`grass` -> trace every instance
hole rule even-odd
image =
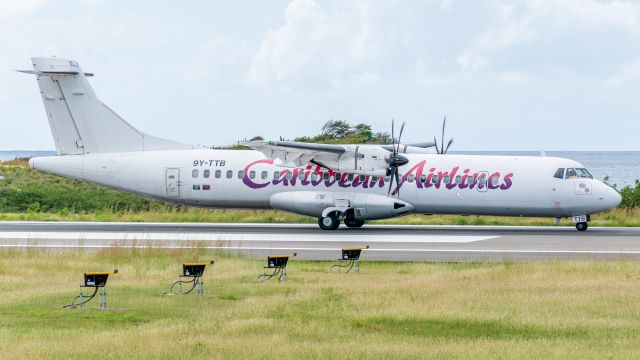
[[[147,359],[170,358],[394,358],[457,358],[480,359],[511,358],[563,358],[638,358],[640,354],[640,311],[638,307],[640,264],[630,261],[608,262],[563,262],[438,264],[418,263],[363,263],[361,274],[324,273],[330,263],[294,261],[289,266],[289,282],[256,283],[255,278],[262,270],[263,261],[213,253],[206,249],[162,250],[151,247],[137,250],[114,248],[93,252],[65,252],[0,250],[0,349],[3,358],[126,358]],[[77,293],[82,271],[107,270],[118,267],[121,272],[109,279],[109,310],[99,311],[95,302],[81,311],[60,309]],[[205,297],[162,295],[179,272],[181,262],[187,260],[208,260],[213,257],[217,263],[205,275]]]
[[[218,223],[223,222],[252,223],[315,223],[317,219],[273,210],[245,210],[192,208],[165,203],[139,196],[95,185],[82,181],[69,179],[30,169],[25,159],[0,163],[0,174],[5,175],[5,180],[0,181],[0,220],[85,221],[173,222],[205,222]],[[404,217],[375,222],[375,223],[402,224],[475,225],[553,225],[554,219],[547,218],[491,217],[484,216],[411,215]],[[640,183],[634,188],[626,188],[622,190],[629,207],[615,209],[592,217],[591,226],[640,226],[640,207],[636,206],[640,192]],[[562,225],[572,225],[571,220],[563,220]]]

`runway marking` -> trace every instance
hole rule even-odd
[[[604,255],[608,254],[615,255],[640,255],[640,251],[624,250],[540,250],[516,249],[512,250],[506,249],[425,249],[374,248],[365,250],[368,252],[381,252],[432,253],[502,253],[507,254],[511,253],[538,254],[583,254]],[[154,247],[164,249],[204,249],[239,250],[263,250],[284,251],[288,250],[321,251],[340,251],[342,248],[324,248],[288,247],[253,247],[231,246],[191,246],[169,245],[154,246]],[[128,248],[144,249],[150,247],[145,245],[125,245],[121,246],[107,245],[87,245],[59,244],[55,245],[37,244],[0,244],[0,248],[41,248],[64,249],[89,248],[97,249],[121,247]]]
[[[414,235],[392,235],[352,234],[333,233],[319,234],[269,234],[247,233],[151,233],[129,232],[0,232],[0,241],[14,240],[41,241],[152,241],[244,241],[267,242],[337,242],[344,243],[348,242],[377,243],[468,243],[498,238],[500,236]]]

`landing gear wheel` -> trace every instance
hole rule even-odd
[[[579,231],[586,231],[588,227],[588,223],[586,222],[581,222],[576,224],[576,229]]]
[[[362,220],[348,219],[348,218],[344,220],[345,225],[350,228],[358,228],[362,227],[365,223],[366,222]]]
[[[327,215],[329,216],[318,218],[318,223],[321,229],[324,230],[335,230],[339,228],[340,222],[337,217],[335,213],[331,213]]]

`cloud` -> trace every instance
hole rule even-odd
[[[621,65],[614,74],[611,75],[606,78],[605,83],[608,88],[621,88],[627,85],[632,84],[640,84],[640,57],[631,62]]]
[[[337,86],[354,85],[367,85],[375,82],[378,76],[367,67],[378,54],[379,46],[374,29],[379,25],[372,21],[369,4],[362,2],[356,2],[345,4],[337,2],[322,6],[313,0],[292,0],[284,12],[284,24],[278,28],[267,32],[260,43],[252,61],[251,67],[246,77],[247,83],[264,86],[302,84],[332,84]]]
[[[15,17],[36,11],[38,9],[45,3],[45,0],[0,0],[0,18],[10,18]]]

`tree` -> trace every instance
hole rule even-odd
[[[330,136],[336,139],[341,139],[345,137],[353,131],[350,124],[343,120],[328,120],[322,128],[322,133]]]

